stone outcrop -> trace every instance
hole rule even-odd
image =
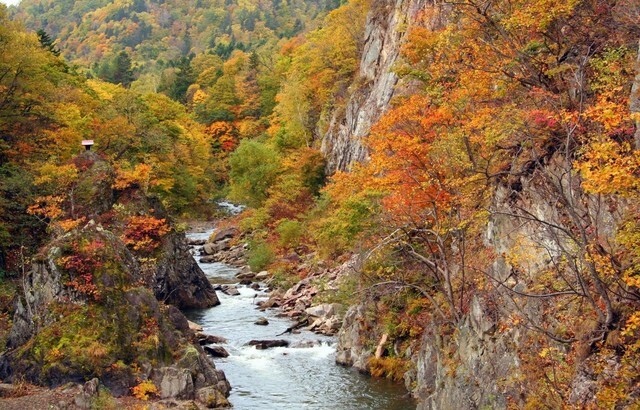
[[[321,150],[326,157],[328,173],[349,169],[354,162],[362,161],[368,156],[363,141],[373,125],[387,109],[396,89],[398,77],[393,71],[393,66],[397,62],[402,44],[407,34],[407,28],[427,2],[427,0],[375,0],[366,19],[364,46],[356,81],[352,86],[353,91],[345,108],[334,113],[327,131],[322,140]]]
[[[327,335],[333,335],[337,333],[342,324],[342,317],[341,312],[344,307],[338,303],[326,303],[314,306],[313,306],[304,310],[310,324],[307,329],[315,332]]]
[[[418,410],[455,408],[460,409],[495,408],[507,408],[505,389],[500,382],[517,374],[519,362],[515,351],[518,338],[518,329],[496,334],[496,325],[475,298],[472,304],[472,311],[457,328],[457,336],[455,340],[449,336],[438,335],[434,329],[429,329],[425,332],[418,351],[414,358],[416,365],[415,374],[406,375],[405,380],[409,390],[413,381],[416,387],[412,394],[419,400]],[[445,352],[451,351],[452,346],[456,346],[452,357],[447,357]],[[451,369],[454,362],[455,369]]]
[[[566,163],[560,155],[549,157],[543,167],[532,175],[519,177],[518,186],[522,192],[514,198],[512,187],[501,185],[495,188],[491,215],[484,236],[485,245],[497,255],[487,273],[504,285],[476,293],[470,302],[468,311],[452,324],[453,330],[444,334],[428,322],[422,337],[405,350],[397,350],[393,344],[394,354],[415,363],[415,368],[405,374],[405,383],[419,401],[418,410],[447,409],[508,408],[508,403],[516,406],[523,405],[520,379],[523,369],[521,353],[531,351],[531,341],[545,336],[532,328],[532,324],[544,320],[549,329],[562,328],[563,324],[547,311],[559,300],[546,298],[521,298],[516,307],[513,290],[526,291],[527,284],[539,282],[540,276],[551,269],[555,260],[560,260],[571,246],[577,246],[569,237],[557,235],[547,226],[570,227],[565,207],[556,205],[560,195],[573,195],[565,201],[574,205],[578,217],[589,215],[590,223],[597,224],[601,236],[615,237],[615,227],[619,225],[615,209],[601,206],[597,199],[586,194],[575,186],[576,180],[562,170]],[[338,337],[337,362],[365,372],[370,371],[369,362],[384,331],[377,319],[376,301],[369,299],[348,309]],[[595,386],[607,378],[600,372],[609,372],[612,378],[620,366],[619,359],[614,353],[604,357],[586,357],[578,366],[567,401],[579,407],[594,405]],[[505,255],[526,251],[526,266],[513,267]],[[560,351],[567,351],[571,345],[544,339]],[[504,318],[520,317],[523,323],[505,326]],[[589,339],[594,337],[585,326],[584,333]],[[525,216],[527,223],[517,217],[518,213]],[[588,322],[585,318],[575,317],[576,320]],[[583,342],[579,337],[574,346]],[[625,206],[622,200],[617,206]]]
[[[202,263],[208,263],[221,262],[236,267],[246,267],[247,261],[246,250],[247,252],[247,244],[239,242],[239,232],[237,228],[233,227],[229,227],[214,231],[210,238],[199,247],[199,252],[202,256],[199,261]]]
[[[162,257],[158,261],[155,277],[154,291],[158,299],[183,309],[212,307],[221,304],[213,288],[191,254],[184,234],[175,232],[164,237]]]
[[[420,401],[419,409],[446,409],[507,408],[507,402],[518,403],[522,396],[505,380],[514,380],[522,370],[518,355],[533,331],[525,325],[512,325],[497,332],[501,318],[510,317],[515,313],[530,318],[543,317],[548,306],[544,299],[528,299],[516,308],[507,287],[523,290],[531,283],[535,283],[541,273],[563,259],[563,250],[576,245],[569,241],[562,243],[564,235],[553,231],[552,225],[569,232],[576,226],[596,226],[599,235],[609,238],[615,237],[614,227],[618,225],[614,208],[627,206],[620,200],[609,208],[583,192],[568,159],[550,150],[527,162],[528,169],[514,169],[512,179],[498,181],[494,193],[491,217],[486,228],[485,245],[497,255],[495,262],[485,273],[504,283],[502,288],[490,290],[490,298],[475,297],[469,303],[469,307],[452,326],[452,335],[444,335],[427,325],[422,338],[403,350],[393,344],[394,355],[411,361],[417,365],[404,376],[407,386]],[[346,107],[333,115],[329,128],[322,141],[322,150],[327,159],[327,171],[349,170],[353,163],[367,160],[365,139],[371,128],[388,108],[391,100],[411,84],[401,84],[391,68],[399,62],[400,49],[419,12],[432,3],[425,0],[396,0],[392,1],[374,1],[367,19],[364,47],[357,79],[351,87],[351,95]],[[384,332],[375,315],[375,300],[368,299],[352,307],[346,313],[338,338],[336,362],[369,372],[369,363]],[[580,406],[593,405],[594,387],[601,377],[587,358],[578,369],[576,378],[571,387],[570,403]],[[312,282],[298,284],[284,295],[274,296],[269,304],[292,311],[308,305],[315,293],[310,292]],[[630,109],[636,123],[635,145],[640,148],[640,66],[631,90]],[[514,268],[504,256],[524,242],[531,244],[526,248],[528,259],[526,272]],[[575,215],[585,215],[592,219],[572,223],[558,198],[566,194],[565,202],[575,207]],[[613,356],[599,361],[611,374],[619,364]],[[447,8],[442,7],[443,13],[432,21],[419,23],[435,27],[442,23],[436,19],[446,19]],[[549,329],[562,325],[549,318]],[[527,215],[528,220],[514,217],[518,213]],[[559,350],[566,349],[566,345],[558,344]]]
[[[351,306],[345,315],[342,327],[338,335],[338,341],[336,355],[336,363],[346,366],[355,368],[362,372],[368,372],[368,361],[373,355],[371,351],[364,345],[364,340],[367,340],[368,335],[365,329],[366,307],[362,304]]]
[[[74,218],[84,217],[79,225],[67,232],[54,231],[52,238],[33,259],[32,267],[25,276],[7,345],[9,349],[0,356],[0,378],[10,381],[23,379],[53,388],[71,382],[77,383],[96,378],[116,396],[129,395],[136,383],[152,379],[163,399],[194,400],[201,389],[215,389],[223,399],[228,396],[229,386],[223,373],[217,370],[200,345],[192,343],[196,338],[187,320],[177,307],[205,307],[218,303],[215,293],[189,252],[184,235],[173,231],[159,201],[147,198],[135,187],[112,193],[108,167],[97,155],[89,152],[76,159],[84,166],[76,191]],[[152,238],[154,246],[140,250],[127,238],[127,227],[131,214],[166,224],[166,231]],[[92,397],[88,390],[79,400],[84,403]],[[225,401],[216,399],[223,406]]]

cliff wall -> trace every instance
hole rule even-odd
[[[328,130],[322,140],[321,149],[327,160],[327,170],[330,174],[338,170],[349,170],[353,163],[364,160],[367,156],[367,150],[363,143],[372,126],[388,108],[392,97],[396,95],[397,75],[393,70],[398,58],[409,28],[420,12],[430,0],[375,0],[369,12],[365,28],[364,48],[356,81],[351,86],[351,95],[345,108],[334,113]]]

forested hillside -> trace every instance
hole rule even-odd
[[[317,276],[320,298],[349,306],[339,340],[339,361],[374,375],[402,380],[424,408],[634,408],[640,401],[638,361],[640,349],[640,86],[638,60],[640,2],[633,0],[434,2],[419,0],[284,1],[244,2],[64,1],[23,0],[18,9],[0,10],[0,173],[0,265],[7,275],[24,275],[25,263],[49,233],[78,227],[82,213],[61,211],[74,206],[79,170],[70,160],[79,152],[81,139],[95,139],[97,152],[115,168],[115,191],[135,186],[159,198],[173,216],[204,216],[212,199],[224,196],[250,206],[235,222],[249,239],[248,261],[254,271],[268,269],[282,287]],[[327,270],[353,260],[349,274],[330,290],[322,276]]]

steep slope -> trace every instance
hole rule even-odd
[[[392,2],[375,0],[372,4],[366,20],[363,49],[356,81],[351,86],[351,94],[345,107],[333,113],[328,130],[321,139],[321,150],[326,157],[328,174],[340,170],[348,170],[353,163],[365,160],[367,156],[366,144],[363,140],[370,133],[371,128],[388,108],[392,98],[398,93],[396,87],[399,77],[394,71],[403,44],[420,11],[428,4],[429,0],[399,0]]]

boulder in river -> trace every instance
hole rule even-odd
[[[211,255],[208,255],[201,257],[199,260],[200,263],[212,263],[217,262],[217,258],[215,256]]]
[[[235,275],[237,279],[251,279],[256,278],[256,275],[254,273],[248,272],[242,272]]]
[[[204,346],[204,351],[208,354],[213,357],[218,357],[225,358],[229,356],[229,353],[221,346]]]
[[[237,235],[238,231],[236,227],[232,227],[228,228],[222,229],[213,234],[211,239],[210,242],[217,242],[221,241],[225,239],[232,238]]]
[[[266,317],[261,317],[255,322],[253,323],[256,325],[265,326],[269,324],[269,322]]]
[[[196,338],[198,341],[200,345],[213,344],[220,344],[227,343],[227,339],[223,337],[208,334],[202,333],[196,333]]]
[[[302,340],[304,341],[299,341],[291,345],[292,348],[311,348],[316,346],[320,344],[320,341],[306,340]]]
[[[264,350],[269,348],[278,347],[285,347],[289,346],[289,341],[280,339],[276,340],[252,340],[246,344],[250,346],[255,346],[259,350]]]
[[[213,255],[219,253],[219,252],[228,250],[231,248],[230,241],[228,240],[218,242],[214,243],[207,243],[203,246],[202,250],[205,254],[209,255]]]
[[[188,245],[193,246],[201,246],[205,244],[206,242],[206,240],[205,239],[201,239],[189,238],[188,241]]]
[[[230,296],[237,296],[241,294],[235,286],[223,285],[222,288],[222,292]]]

